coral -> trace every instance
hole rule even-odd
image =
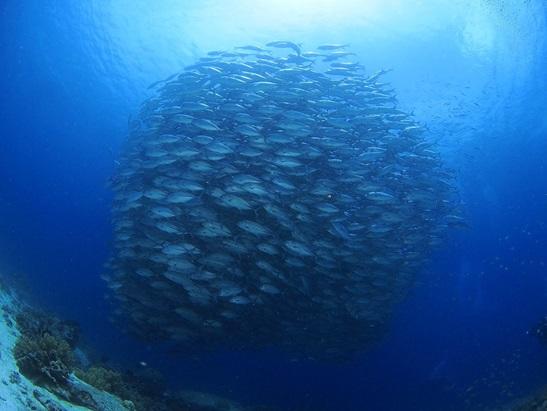
[[[20,372],[35,383],[46,388],[58,397],[75,404],[95,410],[102,409],[101,402],[111,403],[116,402],[108,397],[111,394],[123,400],[123,410],[162,411],[166,410],[160,398],[164,391],[159,392],[161,378],[156,375],[141,376],[130,374],[125,375],[115,370],[99,366],[92,366],[84,370],[74,368],[81,366],[85,367],[87,360],[82,352],[76,347],[79,337],[79,326],[73,322],[65,321],[44,312],[26,307],[15,316],[21,334],[13,349],[13,354]]]
[[[38,311],[28,308],[17,313],[16,322],[21,334],[13,350],[14,356],[21,373],[37,383],[50,386],[59,386],[64,385],[74,363],[74,358],[72,350],[78,339],[79,331],[76,325]]]
[[[36,336],[47,334],[66,341],[73,349],[75,347],[79,339],[80,332],[79,327],[75,322],[62,320],[50,314],[28,308],[17,314],[16,319],[18,327],[22,334]]]
[[[137,411],[165,411],[169,408],[164,404],[162,378],[158,373],[151,371],[142,376],[131,373],[124,373],[108,368],[100,366],[93,366],[86,370],[76,370],[75,375],[83,381],[93,386],[98,389],[112,393],[120,398],[133,404]]]
[[[75,375],[82,380],[98,389],[109,392],[116,393],[124,390],[124,382],[122,376],[119,372],[99,366],[93,366],[86,370],[76,370]]]
[[[65,384],[73,364],[73,354],[70,346],[66,341],[46,333],[40,336],[22,335],[16,343],[13,349],[13,353],[18,366],[22,374],[39,384],[58,386]]]

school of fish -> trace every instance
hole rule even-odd
[[[345,44],[325,44],[308,53],[290,41],[276,41],[261,47],[252,45],[237,47],[232,51],[212,51],[182,72],[153,85],[154,95],[144,102],[137,118],[130,122],[129,137],[111,184],[115,195],[113,207],[114,250],[104,277],[118,308],[114,311],[119,321],[132,332],[148,340],[167,340],[179,347],[281,347],[299,355],[328,358],[344,357],[364,348],[384,333],[394,304],[404,296],[433,247],[439,244],[447,227],[462,224],[450,173],[443,164],[425,129],[397,107],[396,96],[388,84],[380,82],[383,71],[368,76]]]

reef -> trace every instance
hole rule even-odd
[[[27,304],[0,278],[0,410],[21,411],[185,411],[272,411],[271,408],[242,406],[233,401],[208,393],[189,391],[168,391],[166,382],[160,373],[149,367],[138,371],[122,370],[108,364],[83,361],[81,357],[88,357],[79,344],[79,328],[76,323],[60,319],[50,313],[36,309]]]
[[[23,334],[17,341],[14,347],[13,351],[16,362],[21,372],[28,378],[41,385],[51,385],[55,386],[65,384],[71,371],[71,367],[74,362],[73,354],[69,344],[64,340],[46,333],[45,334],[37,336]]]
[[[79,369],[75,371],[75,375],[82,380],[98,389],[112,393],[121,398],[132,403],[137,411],[165,411],[173,409],[166,404],[165,385],[160,385],[154,386],[144,375],[137,377],[133,374],[128,372],[123,373],[105,366],[96,365],[90,367],[86,370]]]
[[[78,324],[72,321],[62,320],[52,315],[36,309],[27,308],[16,315],[16,320],[18,328],[23,335],[36,336],[42,336],[47,334],[57,339],[62,340],[68,344],[73,349],[79,341],[80,331]]]
[[[132,403],[121,399],[109,392],[97,388],[83,381],[74,375],[75,360],[74,348],[78,339],[78,327],[73,323],[67,322],[32,308],[21,299],[5,282],[0,283],[0,410],[19,411],[83,411],[87,410],[98,411],[131,411],[136,409]]]

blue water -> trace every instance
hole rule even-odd
[[[98,352],[127,367],[138,367],[141,360],[167,373],[171,386],[215,392],[249,404],[257,403],[312,410],[461,410],[499,403],[530,392],[547,382],[547,350],[525,332],[547,312],[547,174],[545,157],[547,153],[547,7],[542,0],[480,0],[256,1],[246,0],[174,1],[114,0],[110,1],[2,0],[0,7],[0,272],[21,279],[38,303],[81,323],[85,339]],[[160,346],[146,346],[123,335],[107,321],[110,309],[103,298],[106,288],[99,276],[110,251],[110,209],[112,197],[107,185],[127,132],[127,120],[147,94],[146,86],[179,70],[211,50],[280,39],[289,39],[312,46],[328,42],[349,43],[369,72],[393,67],[387,78],[397,91],[402,108],[415,114],[437,137],[445,160],[454,171],[470,229],[453,231],[422,272],[407,298],[397,308],[387,337],[349,364],[296,362],[278,352],[218,352],[198,358],[172,353]]]

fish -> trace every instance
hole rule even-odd
[[[395,197],[391,194],[385,192],[379,191],[372,191],[367,194],[367,198],[374,201],[375,202],[385,204],[393,203],[395,201]]]
[[[219,126],[214,122],[210,120],[199,118],[198,119],[194,119],[192,122],[193,125],[202,130],[209,131],[219,131],[221,130]]]
[[[329,51],[343,49],[348,47],[350,45],[348,44],[324,44],[317,47],[318,50],[325,50]]]
[[[277,248],[273,245],[268,243],[262,243],[257,245],[258,250],[262,251],[264,253],[271,255],[275,255],[279,254],[279,252]]]
[[[204,222],[201,228],[196,231],[197,234],[203,237],[228,237],[231,235],[231,231],[227,227],[220,223],[216,222]]]
[[[460,210],[456,186],[437,144],[438,136],[399,107],[395,90],[383,80],[387,69],[368,74],[347,43],[326,43],[309,52],[297,42],[281,40],[261,45],[241,45],[231,49],[210,51],[174,75],[157,83],[128,126],[128,134],[110,183],[112,191],[112,251],[103,277],[110,297],[118,305],[114,317],[121,328],[145,339],[163,340],[179,349],[229,347],[254,349],[277,346],[301,358],[348,359],[383,337],[396,303],[407,293],[432,250],[440,245],[446,232],[468,226]]]
[[[228,154],[233,153],[233,150],[227,145],[223,143],[219,142],[214,142],[205,146],[205,149],[214,153],[221,154]]]
[[[241,305],[246,305],[250,303],[251,302],[249,298],[245,297],[246,296],[238,295],[240,296],[231,297],[229,301],[234,304]]]
[[[145,278],[149,278],[154,276],[154,272],[151,270],[145,267],[140,267],[135,270],[135,273],[140,276]]]
[[[260,53],[267,53],[268,51],[269,50],[256,46],[250,45],[246,45],[244,46],[238,46],[234,48],[237,49],[249,51],[252,51]]]
[[[247,137],[256,137],[261,136],[260,129],[251,125],[243,124],[236,127],[235,130],[236,131],[243,135]]]
[[[190,163],[189,162],[188,168],[192,170],[192,171],[201,172],[209,172],[213,170],[215,170],[214,169],[213,165],[208,162],[204,161],[195,161]]]
[[[162,253],[163,253],[169,256],[175,256],[182,255],[187,253],[187,249],[183,245],[173,244],[168,244],[162,248]]]
[[[281,292],[278,288],[273,285],[269,284],[263,284],[258,288],[262,291],[268,294],[274,294],[272,295],[278,294]]]
[[[174,156],[180,158],[184,159],[188,159],[194,157],[199,154],[199,151],[192,148],[183,148],[181,149],[176,149],[172,152]]]
[[[233,208],[239,210],[251,210],[252,208],[251,204],[246,200],[236,195],[230,194],[225,194],[219,199],[218,204],[223,205],[221,206]]]
[[[193,200],[195,197],[193,194],[185,192],[174,192],[170,194],[165,198],[165,202],[172,204],[183,204]]]
[[[340,210],[339,208],[332,204],[326,203],[320,203],[315,205],[315,207],[320,211],[324,213],[330,214],[339,212]]]
[[[313,256],[313,254],[309,247],[308,247],[304,244],[300,243],[296,241],[289,240],[284,242],[284,246],[291,252],[299,256],[306,257]]]
[[[300,46],[292,42],[288,41],[274,41],[266,44],[267,47],[282,48],[289,48],[296,52],[298,56],[299,55],[301,54],[301,50]]]
[[[166,192],[158,189],[150,188],[152,189],[146,190],[143,194],[143,196],[149,199],[154,200],[159,200],[164,198],[168,195],[167,194]]]
[[[349,52],[339,51],[335,51],[325,56],[323,59],[324,62],[328,62],[336,60],[341,58],[355,55],[355,53]]]
[[[258,237],[270,235],[270,230],[266,227],[256,222],[249,220],[243,220],[237,223],[238,227],[247,232]]]
[[[180,234],[182,233],[180,229],[175,225],[171,223],[162,221],[156,224],[156,228],[166,233],[173,234]]]
[[[189,102],[184,102],[180,107],[182,111],[195,112],[203,111],[209,109],[209,107],[207,104],[199,102],[195,102],[187,101]]]
[[[274,164],[280,167],[287,168],[294,168],[298,167],[303,166],[303,163],[295,159],[286,158],[282,157],[277,157],[271,162]]]
[[[213,137],[206,135],[198,134],[200,135],[197,135],[193,136],[193,141],[201,145],[207,145],[213,142],[214,141]]]
[[[168,218],[176,216],[176,213],[171,209],[167,207],[159,206],[151,209],[153,216],[153,217]]]

